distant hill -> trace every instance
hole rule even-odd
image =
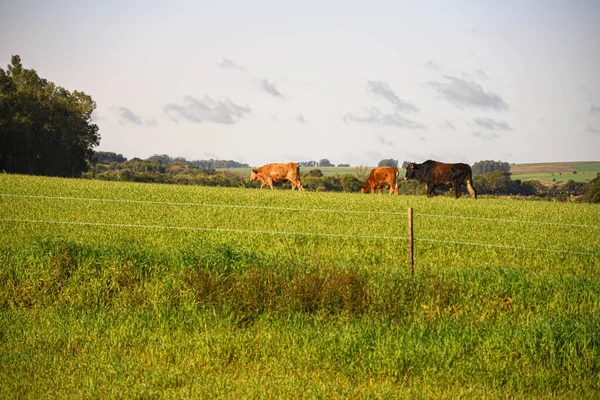
[[[570,180],[578,182],[586,182],[595,178],[600,170],[600,161],[590,161],[588,162],[567,162],[545,163],[517,164],[511,164],[511,169],[512,179],[518,179],[522,181],[533,179],[539,179],[543,184],[564,183]]]

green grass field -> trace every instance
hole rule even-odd
[[[144,184],[34,177],[0,174],[0,392],[3,397],[220,397],[348,398],[445,397],[556,397],[593,398],[600,395],[600,205],[501,199],[373,195]],[[407,207],[415,210],[415,276],[408,277]]]

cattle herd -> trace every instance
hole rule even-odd
[[[411,163],[406,170],[405,180],[412,179],[417,180],[425,185],[428,197],[433,197],[436,186],[446,186],[454,189],[456,199],[461,195],[460,187],[464,184],[472,198],[476,199],[477,195],[473,184],[471,167],[467,164],[461,163],[444,163],[428,160],[421,164]],[[300,179],[300,170],[297,163],[290,162],[288,163],[275,163],[267,164],[259,168],[252,169],[250,181],[260,180],[262,189],[267,184],[273,190],[273,182],[291,181],[292,190],[297,189],[302,192],[303,188]],[[360,189],[362,193],[375,193],[377,187],[380,195],[385,186],[389,186],[389,193],[397,195],[398,191],[397,181],[399,172],[397,167],[377,167],[371,171],[367,180]]]

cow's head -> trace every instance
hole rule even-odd
[[[361,193],[366,194],[370,192],[370,186],[367,181],[367,183],[363,184],[360,189]]]
[[[259,171],[256,169],[252,169],[251,174],[250,180],[253,181],[257,180],[258,179],[258,175]]]
[[[410,163],[406,169],[406,173],[404,178],[405,180],[412,179],[415,177],[415,171],[417,167],[412,163]]]

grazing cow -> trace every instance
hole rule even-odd
[[[252,169],[250,180],[252,181],[259,180],[261,183],[261,190],[265,185],[269,185],[273,190],[273,182],[282,182],[286,180],[290,181],[292,185],[292,192],[296,187],[300,192],[303,188],[299,178],[300,174],[298,163],[288,162],[290,163],[275,163],[267,164],[259,168]]]
[[[398,169],[394,167],[387,167],[383,167],[375,168],[371,171],[369,176],[366,182],[361,188],[361,192],[364,194],[369,192],[374,193],[376,187],[379,187],[379,194],[382,194],[383,186],[390,185],[390,194],[398,194],[397,180],[398,174]]]
[[[405,180],[410,179],[415,179],[425,184],[428,197],[434,197],[435,186],[447,186],[455,189],[455,197],[458,198],[461,196],[460,188],[463,183],[473,199],[477,198],[476,191],[472,184],[472,171],[469,165],[462,163],[444,163],[428,160],[421,164],[411,163],[406,170]]]

